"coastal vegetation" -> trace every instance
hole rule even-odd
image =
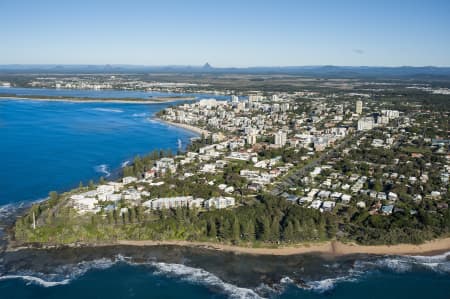
[[[33,207],[28,214],[17,221],[15,229],[16,241],[30,243],[64,244],[77,242],[88,243],[112,242],[116,240],[181,240],[227,242],[235,244],[248,243],[268,243],[277,244],[281,242],[292,243],[311,241],[321,241],[329,239],[334,228],[332,224],[333,219],[317,211],[300,207],[268,195],[262,195],[252,204],[245,205],[232,210],[215,210],[208,212],[202,212],[196,209],[181,208],[177,209],[155,211],[151,213],[145,213],[141,207],[130,208],[127,213],[110,212],[86,217],[80,217],[71,209],[62,209],[57,213],[53,213],[57,200],[55,196],[51,200]],[[33,214],[44,224],[33,229]]]
[[[33,206],[27,214],[19,218],[14,229],[14,239],[20,243],[65,244],[78,243],[112,243],[118,240],[177,240],[218,242],[249,246],[270,246],[324,241],[334,239],[345,241],[355,241],[361,244],[375,244],[420,243],[438,237],[447,236],[450,231],[450,210],[443,213],[428,213],[421,208],[416,216],[398,213],[391,217],[373,215],[353,209],[341,209],[335,213],[321,213],[317,210],[305,208],[268,194],[261,194],[256,198],[233,210],[220,210],[204,211],[197,209],[182,208],[147,212],[141,207],[131,207],[121,213],[117,210],[90,215],[79,216],[73,209],[60,205],[63,197],[53,192],[49,200]],[[34,222],[38,223],[34,229]]]

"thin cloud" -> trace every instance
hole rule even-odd
[[[352,51],[357,54],[362,55],[366,52],[365,51],[361,49],[353,49]]]

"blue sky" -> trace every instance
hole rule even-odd
[[[354,0],[277,0],[242,0],[204,1],[198,0],[128,1],[78,0],[69,1],[31,0],[0,0],[0,64],[128,64],[151,65],[201,65],[208,61],[212,66],[279,66],[320,65],[421,66],[425,65],[450,66],[450,1],[416,0]]]

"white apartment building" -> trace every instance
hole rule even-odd
[[[374,125],[375,125],[373,117],[364,117],[358,120],[357,129],[359,131],[364,131],[373,129]]]
[[[356,102],[356,108],[355,110],[357,114],[362,114],[363,104],[364,103],[360,100],[359,100],[357,101]]]
[[[204,204],[205,208],[210,209],[212,208],[221,209],[236,205],[235,204],[235,199],[232,197],[212,197],[204,202]]]
[[[280,147],[284,146],[286,144],[287,136],[286,132],[284,132],[280,130],[274,134],[275,140],[274,139],[274,144]]]

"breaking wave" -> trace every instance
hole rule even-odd
[[[121,163],[121,168],[123,168],[127,166],[132,162],[128,160],[125,161]]]
[[[329,278],[321,280],[313,281],[307,283],[307,288],[317,292],[322,293],[329,291],[335,288],[335,287],[338,283],[347,282],[355,282],[359,279],[350,275],[349,276],[345,276],[333,278]]]
[[[27,209],[33,205],[34,203],[38,203],[43,201],[47,199],[48,198],[42,198],[35,200],[23,201],[14,203],[10,203],[6,204],[0,206],[0,224],[10,223],[13,219],[14,220],[17,215],[22,211]]]
[[[381,270],[386,269],[398,273],[403,273],[415,270],[427,270],[439,273],[445,273],[450,274],[450,251],[443,254],[432,256],[388,256],[373,260],[360,260],[355,263],[355,268],[359,268],[360,270],[369,269],[374,269]]]
[[[279,287],[283,290],[285,285],[294,285],[299,288],[306,290],[313,291],[319,293],[324,293],[330,291],[335,288],[338,283],[347,282],[357,282],[360,278],[360,274],[348,273],[350,274],[331,278],[325,278],[321,280],[317,280],[305,281],[300,283],[296,282],[289,277],[285,277],[281,279]]]
[[[224,282],[219,278],[213,274],[202,269],[189,267],[182,264],[153,263],[152,263],[158,270],[155,274],[162,274],[171,276],[176,277],[189,282],[215,287],[227,294],[231,298],[263,298],[254,291],[250,289],[244,288],[239,287],[229,283]]]
[[[4,276],[0,276],[0,280],[19,279],[21,279],[30,283],[36,284],[40,285],[44,287],[51,287],[55,286],[68,284],[71,280],[67,279],[60,281],[47,281],[41,278],[35,276],[23,275],[6,275]]]
[[[400,274],[417,270],[426,270],[446,275],[450,274],[450,252],[439,255],[431,256],[388,256],[364,259],[365,260],[356,260],[353,265],[348,271],[340,276],[325,278],[320,280],[302,281],[300,284],[289,277],[284,277],[280,282],[281,289],[282,288],[287,285],[294,285],[299,288],[316,292],[321,293],[327,292],[333,290],[339,283],[348,282],[357,282],[375,271],[389,271]]]
[[[0,219],[7,218],[16,213],[18,209],[20,209],[24,204],[25,203],[21,203],[17,204],[7,204],[0,206]]]
[[[92,269],[107,269],[118,263],[125,263],[131,266],[147,265],[152,274],[176,278],[194,284],[203,285],[219,293],[224,294],[230,298],[262,298],[266,295],[271,298],[274,293],[283,293],[286,286],[292,285],[307,291],[325,293],[333,290],[338,284],[346,282],[359,282],[375,271],[392,271],[396,273],[402,273],[416,269],[424,269],[448,275],[450,271],[450,252],[435,256],[394,256],[372,257],[365,259],[355,260],[352,267],[348,270],[339,274],[335,277],[327,277],[317,280],[297,281],[286,276],[280,280],[279,284],[269,286],[262,283],[259,287],[252,289],[240,287],[224,281],[217,276],[205,270],[180,264],[153,262],[133,263],[130,258],[119,255],[112,259],[100,259],[92,261],[66,265],[57,267],[52,274],[33,273],[29,272],[0,274],[0,280],[21,279],[30,284],[35,284],[44,287],[53,287],[67,284],[83,275]]]
[[[152,262],[144,263],[132,263],[129,258],[118,255],[113,259],[100,259],[88,262],[81,262],[77,264],[71,264],[57,267],[52,274],[36,273],[26,272],[14,274],[0,275],[0,280],[19,279],[26,281],[30,284],[35,284],[44,287],[52,287],[69,284],[72,281],[86,274],[89,270],[98,269],[107,269],[120,262],[125,263],[132,266],[147,265],[153,268],[153,274],[158,275],[163,275],[178,278],[191,283],[204,285],[210,287],[214,287],[219,291],[226,294],[230,298],[263,298],[254,291],[250,289],[242,288],[223,281],[213,274],[198,268],[194,268],[180,264],[173,264]]]
[[[99,165],[95,166],[95,168],[94,168],[96,172],[105,174],[105,177],[109,177],[111,174],[109,170],[109,169],[108,165],[104,164]]]
[[[106,269],[114,265],[115,261],[108,259],[100,259],[89,262],[81,262],[77,264],[73,265],[66,265],[58,267],[54,270],[55,272],[51,274],[24,272],[19,273],[10,275],[0,275],[0,280],[20,279],[25,281],[29,284],[34,284],[39,285],[43,287],[52,287],[69,284],[71,281],[80,277],[90,270],[93,269]]]

